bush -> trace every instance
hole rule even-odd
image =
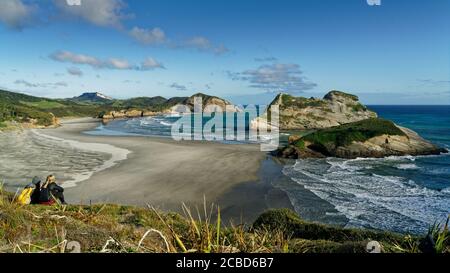
[[[298,214],[291,210],[287,209],[273,209],[267,211],[258,217],[256,221],[254,222],[253,227],[255,229],[266,229],[273,230],[278,229],[278,230],[291,232],[295,229],[297,222],[298,224],[301,220]]]
[[[273,232],[278,230],[282,231],[286,234],[290,235],[294,238],[300,238],[308,240],[323,240],[344,243],[351,241],[362,242],[360,241],[376,240],[382,242],[400,241],[404,238],[398,234],[387,232],[381,232],[369,230],[355,229],[350,229],[334,226],[312,223],[304,221],[293,211],[286,209],[282,209],[280,210],[270,210],[264,213],[257,219],[253,225],[253,229],[258,230],[262,229],[268,230]]]
[[[406,134],[396,126],[393,122],[382,119],[374,118],[330,128],[320,130],[303,137],[303,140],[308,141],[318,146],[324,147],[328,149],[332,147],[346,146],[350,144],[354,141],[363,142],[371,138],[383,135],[394,135],[405,136]]]

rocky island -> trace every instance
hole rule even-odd
[[[440,148],[424,139],[412,130],[398,126],[390,121],[378,118],[376,113],[371,111],[365,106],[360,103],[357,96],[338,91],[331,91],[322,99],[298,98],[280,93],[271,105],[280,105],[280,130],[310,130],[301,135],[290,135],[288,144],[275,152],[277,156],[287,158],[334,157],[351,159],[353,158],[366,157],[380,158],[389,156],[424,155],[435,155],[449,152],[445,149]]]
[[[327,128],[344,124],[377,117],[377,114],[371,111],[359,102],[359,97],[339,91],[330,91],[323,99],[311,98],[297,97],[287,94],[279,94],[268,107],[279,106],[279,122],[280,130],[306,130]],[[267,123],[267,113],[258,120],[261,125]]]

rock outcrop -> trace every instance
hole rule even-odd
[[[278,150],[275,155],[286,158],[304,158],[335,157],[352,159],[357,158],[380,158],[389,156],[426,155],[436,155],[449,152],[425,140],[412,130],[398,126],[390,121],[379,119],[369,119],[366,120],[317,131],[302,137],[298,136],[290,136],[288,145]]]
[[[188,107],[192,111],[194,111],[195,98],[201,98],[202,104],[202,110],[206,112],[212,112],[217,111],[217,107],[224,112],[240,112],[241,110],[230,102],[220,98],[199,93],[189,97],[177,97],[166,100],[162,97],[157,98],[158,103],[155,104],[156,98],[139,98],[127,100],[127,103],[123,103],[120,105],[126,106],[139,105],[133,107],[133,110],[122,110],[112,111],[102,116],[103,120],[108,121],[113,119],[132,118],[170,114],[175,114],[182,111],[178,106],[181,105]],[[145,109],[143,110],[136,110],[138,109]]]
[[[117,119],[132,118],[155,116],[160,115],[166,113],[166,112],[145,111],[139,110],[123,110],[119,111],[112,111],[107,114],[103,115],[102,119],[107,120]],[[169,113],[168,110],[167,113]]]
[[[195,97],[196,98],[201,98],[202,100],[202,106],[204,111],[207,112],[212,112],[217,111],[216,107],[219,107],[221,111],[226,112],[240,112],[241,110],[230,102],[224,99],[218,97],[206,95],[201,93],[198,93],[186,99],[180,103],[178,104],[184,105],[188,107],[192,110],[194,110]]]
[[[358,121],[377,117],[377,114],[371,111],[365,106],[360,103],[357,96],[338,91],[331,91],[322,99],[312,98],[296,97],[286,94],[279,94],[269,106],[278,105],[280,112],[279,126],[281,130],[310,129],[322,129]],[[264,116],[253,122],[253,128],[257,121],[261,127],[265,122],[265,116]]]

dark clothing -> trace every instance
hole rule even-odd
[[[63,188],[55,183],[51,183],[48,187],[49,192],[57,199],[63,204],[66,204],[64,196],[64,188]]]
[[[41,188],[39,198],[39,204],[47,202],[49,202],[51,199],[50,191],[48,187],[46,188]]]
[[[40,182],[36,184],[35,183],[35,188],[31,196],[31,204],[39,204],[40,202],[41,187],[41,183]]]

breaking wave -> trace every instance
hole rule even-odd
[[[294,181],[312,192],[320,198],[332,204],[339,212],[347,217],[349,221],[348,226],[355,227],[365,227],[402,232],[418,233],[425,232],[431,224],[445,220],[450,211],[450,178],[446,185],[438,182],[443,182],[433,177],[426,173],[430,167],[426,157],[409,157],[390,157],[382,159],[360,159],[348,160],[331,158],[325,159],[305,159],[297,160],[295,164],[284,168],[284,173]]]

